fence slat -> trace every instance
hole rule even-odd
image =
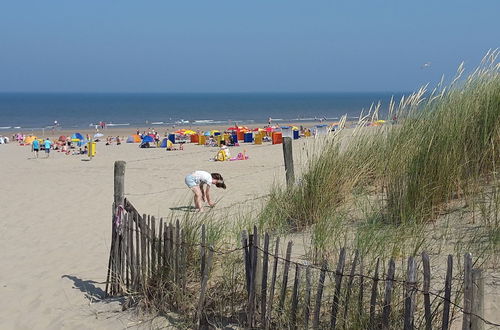
[[[278,263],[279,249],[280,239],[281,238],[277,237],[275,245],[274,260],[272,276],[270,287],[269,296],[267,306],[268,309],[266,314],[267,316],[265,327],[267,330],[270,326],[270,322],[272,314],[273,301],[274,297],[276,280],[277,274]]]
[[[147,270],[146,268],[148,280],[151,278],[151,227],[151,217],[149,214],[147,217],[147,221],[145,231],[146,250],[147,266]]]
[[[243,230],[241,236],[244,262],[245,266],[245,275],[247,294],[249,294],[250,290],[250,266],[251,268],[250,261],[249,240],[246,230]]]
[[[157,248],[157,265],[158,271],[161,275],[163,268],[163,218],[160,218],[159,223],[158,231]]]
[[[311,292],[312,285],[311,278],[311,270],[310,266],[307,266],[306,271],[306,286],[304,304],[304,329],[308,329],[309,325],[310,314]]]
[[[163,270],[165,278],[168,280],[169,272],[168,274],[169,268],[168,270],[169,264],[169,228],[167,223],[165,221],[164,225],[163,236]]]
[[[359,270],[359,274],[360,274],[359,278],[359,282],[358,303],[358,319],[361,320],[361,317],[364,313],[364,308],[363,304],[364,304],[363,300],[364,290],[364,259],[362,255],[360,255]]]
[[[292,296],[292,301],[290,313],[290,320],[291,318],[290,324],[290,328],[292,329],[296,329],[297,327],[296,323],[297,315],[297,310],[299,298],[298,295],[300,280],[300,268],[299,264],[296,264],[295,271],[295,277]]]
[[[169,226],[170,237],[169,246],[170,253],[169,256],[169,267],[170,279],[172,283],[175,283],[175,261],[174,263],[175,257],[175,228],[173,223],[170,223]]]
[[[136,291],[139,291],[140,284],[142,283],[142,275],[141,248],[140,227],[140,223],[141,219],[138,213],[136,212],[134,213],[135,225],[135,232],[136,254],[136,284],[135,282]]]
[[[153,277],[156,271],[156,262],[157,258],[156,253],[157,253],[156,248],[157,243],[156,240],[156,220],[154,216],[151,216],[150,238],[151,254],[151,273]]]
[[[375,328],[375,313],[377,298],[378,291],[379,273],[379,266],[380,260],[381,259],[377,258],[373,278],[373,283],[371,292],[370,305],[370,328]]]
[[[209,249],[206,266],[203,267],[204,271],[202,278],[199,298],[197,311],[196,315],[197,315],[198,328],[202,328],[205,322],[205,317],[203,317],[204,308],[205,304],[205,298],[210,269],[212,264],[213,254],[213,248],[209,246]]]
[[[128,232],[128,244],[129,249],[128,252],[129,256],[130,278],[131,276],[130,289],[133,292],[137,291],[136,290],[135,286],[136,280],[135,276],[136,278],[135,270],[136,270],[134,250],[134,221],[135,223],[134,213],[129,213]]]
[[[181,264],[180,262],[181,266],[180,265],[181,271],[181,284],[182,292],[184,295],[186,291],[187,279],[187,248],[186,237],[186,233],[184,229],[182,229],[181,232]]]
[[[349,276],[349,280],[346,291],[346,295],[345,302],[343,320],[344,329],[347,321],[349,306],[350,297],[354,280],[354,278],[357,262],[358,264],[359,253],[358,249],[355,252],[354,260],[353,260]]]
[[[319,327],[320,313],[323,293],[327,267],[328,267],[327,260],[323,261],[323,262],[318,282],[317,292],[315,302],[315,306],[313,320],[313,329],[318,329]]]
[[[146,245],[146,231],[147,233],[146,224],[146,214],[143,214],[141,221],[140,233],[141,235],[141,261],[142,271],[141,269],[142,275],[142,287],[144,288],[146,283],[147,275],[148,277],[147,270],[147,266]]]
[[[269,254],[269,234],[266,232],[264,236],[263,256],[262,269],[262,273],[261,296],[261,325],[265,327],[266,319],[266,313],[267,305],[266,307],[267,297],[267,285]]]
[[[201,265],[200,268],[200,275],[203,279],[204,270],[206,261],[206,229],[205,224],[202,224],[201,231],[201,237],[200,256]]]
[[[442,326],[441,329],[444,330],[449,330],[449,317],[451,297],[452,280],[453,272],[453,256],[448,254],[447,263],[447,270],[445,282],[445,296],[443,310]]]
[[[432,330],[432,317],[430,297],[429,291],[430,289],[430,260],[428,255],[425,251],[420,255],[422,256],[424,281],[423,285],[424,305],[424,313],[426,325],[426,330]]]
[[[127,294],[130,290],[130,264],[129,243],[129,215],[125,213],[124,218],[123,234],[124,244],[123,252],[124,258],[124,269],[126,281],[125,282]]]
[[[180,243],[180,226],[179,219],[176,220],[175,235],[175,254],[174,258],[175,258],[174,262],[175,266],[175,282],[178,287],[180,284],[180,271],[179,267],[180,255],[180,248],[181,250]]]
[[[463,318],[462,329],[467,330],[471,329],[471,316],[470,314],[472,310],[473,299],[472,290],[472,256],[469,252],[464,255],[464,286],[463,309]]]
[[[484,330],[484,322],[479,318],[484,316],[484,280],[483,275],[481,269],[472,269],[472,283],[473,299],[471,321],[471,328],[477,330]]]
[[[388,272],[386,276],[386,282],[384,300],[383,306],[382,321],[382,329],[389,329],[390,317],[391,309],[392,291],[393,291],[395,268],[395,264],[394,259],[391,258],[389,262]]]
[[[286,255],[283,274],[282,284],[280,297],[279,304],[279,311],[283,311],[283,309],[285,301],[288,282],[288,276],[290,265],[290,261],[293,243],[292,241],[289,241],[287,246]]]
[[[404,329],[409,330],[414,328],[414,316],[415,304],[416,274],[416,263],[414,257],[410,256],[408,259],[407,273],[406,292],[404,311]]]
[[[330,328],[335,330],[336,326],[338,309],[339,309],[339,302],[341,290],[341,287],[345,262],[345,248],[341,248],[340,252],[339,259],[336,269],[335,280],[335,291],[332,304],[331,317],[331,321]]]

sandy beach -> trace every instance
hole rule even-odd
[[[113,198],[113,169],[115,160],[126,160],[125,194],[140,212],[161,216],[172,214],[172,208],[191,204],[192,195],[184,183],[184,176],[194,170],[218,171],[223,174],[228,186],[227,190],[213,189],[213,199],[219,201],[213,212],[220,210],[227,214],[236,206],[267,193],[273,182],[284,182],[282,145],[259,145],[245,144],[230,149],[233,155],[245,150],[250,159],[244,161],[222,162],[208,161],[216,154],[217,149],[187,143],[183,151],[166,151],[160,148],[140,149],[137,144],[127,144],[106,146],[101,141],[97,146],[97,156],[90,161],[83,155],[66,155],[53,150],[47,160],[43,152],[36,160],[29,146],[20,146],[15,143],[0,146],[0,181],[4,187],[0,203],[2,213],[0,247],[0,286],[2,298],[0,302],[0,323],[3,329],[121,329],[136,324],[125,314],[115,312],[122,310],[118,302],[95,303],[104,293],[111,232],[111,209]],[[303,140],[294,141],[296,162],[301,161],[299,156]],[[115,130],[112,135],[129,135]]]

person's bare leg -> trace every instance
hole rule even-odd
[[[202,210],[202,194],[201,190],[199,186],[196,186],[191,188],[194,194],[194,200],[195,208],[199,211],[201,212]]]

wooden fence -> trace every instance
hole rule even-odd
[[[124,199],[123,206],[114,207],[112,243],[110,254],[106,292],[113,296],[122,295],[159,301],[166,309],[178,312],[200,328],[233,324],[253,328],[332,328],[402,328],[449,329],[452,321],[460,317],[463,321],[463,329],[481,329],[484,323],[481,271],[473,268],[471,254],[464,255],[463,271],[457,274],[452,255],[448,256],[445,279],[440,285],[432,278],[430,258],[425,252],[419,257],[410,256],[405,260],[376,260],[370,263],[357,251],[340,250],[334,265],[325,261],[320,265],[296,262],[292,259],[293,242],[286,243],[286,254],[280,255],[280,238],[272,239],[268,233],[261,235],[255,227],[253,233],[242,233],[240,246],[233,249],[216,250],[208,243],[205,225],[196,227],[163,221],[152,216],[140,215],[130,202]],[[228,287],[227,271],[230,260],[235,267]],[[403,265],[396,273],[396,263]]]

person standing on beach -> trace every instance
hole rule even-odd
[[[39,143],[38,139],[34,139],[32,143],[32,150],[35,154],[36,158],[38,158],[40,146],[40,141]]]
[[[46,158],[48,158],[50,154],[50,150],[52,145],[52,142],[48,139],[50,138],[46,138],[46,141],[45,139],[44,144],[45,152],[47,156]]]
[[[210,207],[215,206],[215,203],[211,201],[210,192],[210,188],[213,183],[216,187],[226,189],[223,177],[218,173],[211,173],[204,171],[195,171],[185,177],[185,182],[188,187],[193,191],[194,195],[194,201],[195,207],[199,212],[203,212],[203,202],[207,201]]]

